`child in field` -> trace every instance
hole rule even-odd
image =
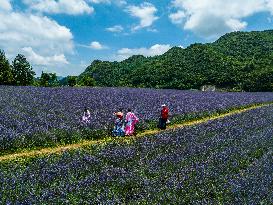
[[[116,116],[114,131],[113,129],[112,134],[114,136],[124,136],[125,134],[124,125],[123,114],[121,108],[120,111],[116,113],[113,114]]]
[[[82,117],[81,122],[86,125],[91,123],[91,115],[89,110],[85,107],[84,109],[84,113]]]
[[[135,127],[136,123],[140,122],[139,121],[139,120],[136,116],[132,111],[131,109],[128,109],[128,113],[126,115],[126,121],[125,134],[126,136],[130,136],[134,134]]]

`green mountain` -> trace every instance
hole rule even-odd
[[[119,86],[140,87],[163,88],[185,89],[198,88],[203,85],[208,84],[215,85],[220,88],[250,91],[273,91],[273,30],[266,31],[240,32],[233,32],[220,37],[216,42],[205,44],[194,44],[184,49],[178,47],[174,47],[162,55],[153,57],[145,57],[140,55],[136,55],[120,62],[113,62],[94,60],[79,77],[80,80],[88,78],[92,78],[97,86]]]

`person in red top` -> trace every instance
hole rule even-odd
[[[162,129],[166,129],[166,125],[168,120],[169,114],[169,110],[167,106],[165,105],[167,104],[163,104],[162,107],[161,114],[161,118],[159,120],[159,128]]]

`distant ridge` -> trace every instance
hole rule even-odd
[[[213,43],[204,44],[196,43],[184,49],[179,47],[174,47],[162,55],[153,57],[145,57],[140,55],[136,55],[120,62],[112,62],[95,60],[79,77],[79,80],[88,77],[93,78],[98,86],[119,86],[140,87],[163,88],[186,89],[197,89],[206,84],[211,85],[215,85],[220,88],[228,90],[245,91],[273,91],[273,30],[265,30],[267,31],[235,32],[225,34]]]

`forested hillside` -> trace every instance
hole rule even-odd
[[[152,57],[146,57],[139,55],[131,57],[121,62],[95,61],[79,76],[79,81],[93,82],[98,86],[118,86],[141,87],[188,89],[195,89],[205,84],[212,84],[225,89],[252,91],[273,91],[273,29],[268,31],[238,32],[229,33],[223,36],[213,43],[205,44],[194,44],[184,49],[177,47],[171,49],[163,55]]]

